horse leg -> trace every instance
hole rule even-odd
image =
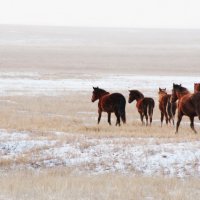
[[[149,114],[150,122],[150,127],[152,123],[153,112],[153,108],[151,108],[151,110]]]
[[[183,115],[180,111],[178,114],[178,119],[176,125],[176,132],[174,133],[178,133],[178,129],[183,116]]]
[[[150,127],[152,123],[152,115],[149,116],[150,120]]]
[[[168,118],[168,122],[171,124],[172,118],[172,110],[171,109],[172,105],[168,100],[167,107],[167,112],[166,110]]]
[[[111,124],[111,113],[109,111],[108,116],[108,122],[110,126]]]
[[[147,106],[144,110],[144,114],[143,115],[145,116],[146,120],[146,126],[148,126],[148,119]]]
[[[144,121],[143,120],[144,116],[142,112],[139,112],[141,121],[142,123],[142,125],[144,125]]]
[[[119,125],[120,127],[120,116],[118,112],[116,110],[115,114],[117,119],[116,122],[116,126]]]
[[[165,113],[161,112],[161,128],[163,124],[164,114]]]
[[[99,108],[98,112],[99,116],[98,117],[98,123],[99,125],[101,118],[102,112]]]
[[[174,116],[172,116],[172,121],[174,127]]]
[[[166,110],[164,113],[167,126],[168,124],[168,116]]]
[[[145,116],[146,120],[146,126],[148,126],[148,114],[146,112]]]
[[[190,123],[191,121],[190,126],[191,128],[196,134],[197,132],[194,127],[194,116],[191,116],[190,119]]]
[[[171,125],[171,116],[168,115],[168,121]]]

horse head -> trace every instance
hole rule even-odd
[[[144,95],[140,92],[137,90],[129,90],[129,97],[128,102],[130,103],[134,101],[135,100],[142,98],[144,98]]]
[[[135,99],[135,98],[134,94],[132,90],[129,90],[129,97],[128,102],[130,103],[134,101]]]
[[[160,95],[167,94],[166,88],[163,89],[159,88],[158,94]]]
[[[171,102],[173,103],[177,101],[177,99],[184,95],[189,93],[189,90],[188,92],[187,88],[181,86],[183,85],[179,84],[174,84],[173,82],[173,87],[172,91]]]
[[[200,92],[200,83],[194,83],[194,90],[195,94],[196,92]]]
[[[98,89],[100,88],[96,87],[93,87],[93,91],[91,101],[94,102],[98,99]]]
[[[91,101],[94,102],[98,99],[102,97],[100,96],[106,95],[104,94],[108,94],[108,92],[104,91],[106,90],[101,89],[98,87],[93,87],[93,91]]]

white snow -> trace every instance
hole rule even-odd
[[[13,131],[15,132],[10,132],[10,133],[5,130],[1,129],[0,130],[0,140],[7,140],[5,141],[11,140],[26,139],[28,137],[28,133],[24,132],[17,132]]]
[[[47,95],[51,96],[56,95],[61,95],[69,93],[71,91],[80,91],[85,92],[92,91],[92,86],[98,86],[107,90],[118,91],[131,89],[135,88],[148,91],[150,95],[152,93],[157,94],[158,87],[166,87],[170,91],[172,87],[172,83],[182,83],[186,87],[192,91],[193,91],[193,82],[199,82],[200,77],[196,76],[154,76],[130,75],[125,75],[121,76],[117,75],[107,76],[97,76],[94,80],[93,76],[87,76],[87,78],[81,78],[55,79],[42,79],[36,75],[26,74],[16,74],[15,77],[12,73],[9,77],[9,74],[5,75],[0,74],[0,96],[19,95]]]
[[[18,156],[26,154],[26,152],[31,151],[31,158],[33,162],[29,164],[20,165],[20,167],[46,167],[63,166],[72,167],[80,172],[86,172],[95,174],[113,172],[138,174],[149,175],[159,175],[180,177],[193,176],[200,177],[200,141],[180,142],[174,142],[173,139],[151,138],[119,137],[105,138],[94,138],[86,136],[87,135],[59,132],[55,132],[56,140],[48,140],[46,137],[33,139],[28,133],[13,132],[9,133],[4,130],[0,130],[0,159],[13,159],[13,165]],[[65,134],[66,142],[60,139]],[[32,151],[38,147],[39,151]]]
[[[22,132],[24,133],[13,131],[15,132],[8,132],[5,130],[0,130],[0,158],[4,158],[2,159],[9,158],[14,158],[32,149],[42,147],[51,146],[55,144],[57,142],[55,141],[50,141],[46,139],[41,140],[37,139],[30,139],[30,133],[26,132]]]

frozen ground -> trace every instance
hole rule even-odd
[[[88,173],[99,174],[111,172],[130,173],[138,175],[158,175],[184,177],[189,176],[200,177],[200,141],[186,142],[175,142],[169,139],[155,138],[114,137],[106,138],[105,137],[95,138],[79,134],[74,134],[61,132],[51,133],[55,137],[50,140],[45,137],[33,137],[33,133],[23,132],[8,132],[5,130],[0,130],[0,153],[1,161],[12,160],[8,168],[42,168],[58,166],[64,166],[71,167],[80,173],[86,172]],[[24,158],[22,163],[17,160]],[[25,161],[26,156],[28,160]],[[3,170],[3,164],[1,168]]]
[[[39,75],[37,73],[33,74],[29,73],[0,73],[0,96],[21,95],[45,95],[49,96],[56,95],[64,95],[69,93],[69,91],[78,91],[87,92],[92,90],[92,86],[98,86],[107,90],[118,91],[126,91],[129,89],[137,89],[147,92],[144,94],[152,94],[157,96],[157,92],[159,87],[168,89],[170,92],[172,87],[173,82],[176,83],[182,83],[186,87],[192,91],[193,91],[193,82],[199,82],[200,77],[196,76],[159,76],[155,76],[129,75],[122,75],[124,76],[116,75],[99,76],[89,75],[83,75],[75,78],[61,79],[44,79]]]

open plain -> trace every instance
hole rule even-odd
[[[185,199],[198,199],[199,194],[200,162],[200,123],[196,118],[195,123],[198,134],[194,134],[189,126],[189,119],[185,116],[180,127],[179,134],[175,134],[175,127],[171,125],[160,127],[160,113],[158,107],[158,87],[165,88],[171,93],[172,83],[181,83],[193,93],[193,82],[200,82],[200,30],[120,29],[47,27],[25,26],[0,26],[0,155],[0,199],[44,199]],[[156,105],[154,110],[153,123],[151,127],[142,126],[134,103],[126,105],[127,124],[116,127],[114,114],[112,114],[112,127],[107,124],[107,114],[103,113],[101,123],[97,126],[97,102],[91,103],[92,86],[98,86],[112,92],[120,92],[128,99],[128,89],[138,89],[146,95],[154,98]]]

